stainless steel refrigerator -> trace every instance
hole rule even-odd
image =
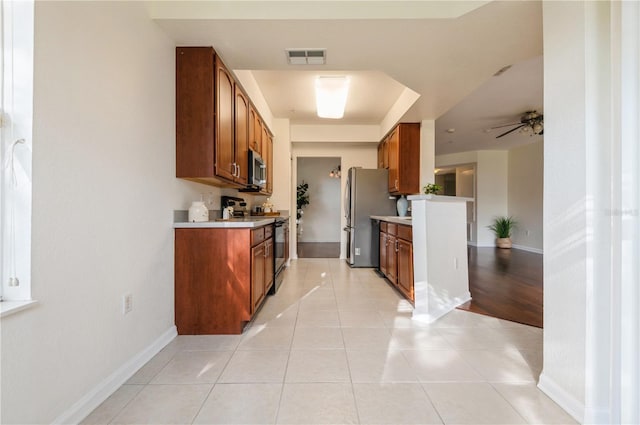
[[[345,208],[346,225],[344,229],[347,233],[347,263],[352,267],[377,267],[379,256],[379,233],[376,227],[379,223],[372,221],[370,215],[387,216],[396,216],[396,198],[388,194],[388,171],[384,169],[366,169],[354,167],[348,170],[344,204]]]

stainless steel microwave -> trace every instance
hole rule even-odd
[[[248,169],[249,173],[248,180],[249,185],[255,187],[260,188],[264,188],[266,184],[266,180],[267,174],[266,166],[263,159],[259,154],[252,150],[249,150],[249,160]]]

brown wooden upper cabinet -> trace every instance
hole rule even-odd
[[[262,131],[263,125],[259,115],[255,110],[252,105],[250,105],[249,114],[249,134],[250,142],[249,144],[251,149],[261,155],[262,155]]]
[[[215,175],[233,182],[237,176],[237,164],[235,160],[234,125],[234,81],[232,76],[216,55],[215,60],[216,101],[215,152],[215,161],[214,165]]]
[[[249,115],[250,105],[248,97],[244,93],[239,85],[235,84],[234,88],[235,92],[235,155],[235,159],[237,168],[235,180],[244,185],[248,184],[248,161],[249,139]]]
[[[388,159],[388,139],[386,138],[379,143],[378,148],[378,168],[383,168],[387,169],[389,168]]]
[[[420,168],[420,123],[400,123],[380,142],[378,149],[378,168],[388,168],[389,172],[389,192],[393,194],[416,194],[420,192],[419,184]]]
[[[273,170],[274,169],[273,162],[273,139],[271,135],[267,133],[267,152],[266,156],[267,174],[267,179],[266,190],[268,194],[273,194]]]
[[[263,124],[246,94],[223,63],[212,47],[176,47],[176,177],[187,179],[217,186],[244,188],[248,182],[248,148],[261,151]],[[259,131],[255,128],[258,123]]]

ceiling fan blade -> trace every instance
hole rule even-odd
[[[522,124],[504,133],[499,135],[500,136],[496,136],[496,140],[498,138],[500,138],[523,127],[527,125],[528,124]]]
[[[516,122],[514,123],[506,124],[498,126],[492,127],[489,129],[496,129],[510,126],[522,124],[521,122]]]

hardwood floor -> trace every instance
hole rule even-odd
[[[340,254],[340,242],[331,243],[297,242],[297,250],[298,258],[339,258]]]
[[[515,249],[482,248],[468,247],[469,269],[469,283],[472,300],[457,308],[543,328],[543,255]]]

